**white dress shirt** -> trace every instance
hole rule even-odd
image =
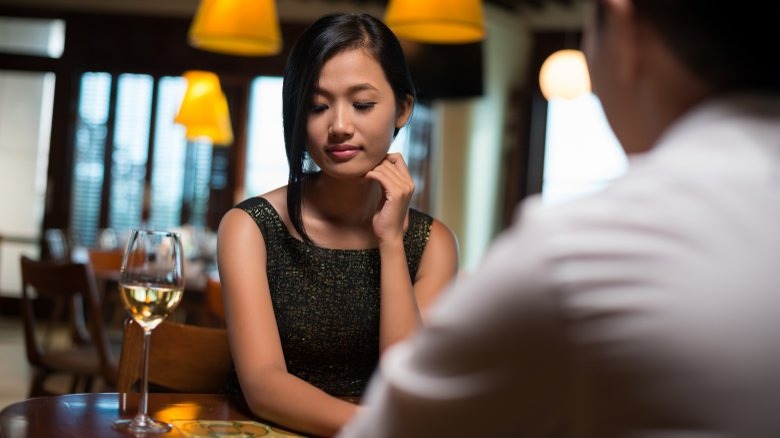
[[[477,271],[456,281],[432,310],[424,329],[386,353],[368,391],[365,408],[342,432],[339,438],[372,437],[676,437],[780,437],[780,99],[735,96],[701,104],[674,123],[650,152],[632,159],[630,172],[605,191],[564,205],[542,206],[537,196],[521,203],[514,225],[496,239]]]

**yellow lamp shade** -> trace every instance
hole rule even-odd
[[[554,98],[573,99],[591,91],[591,85],[586,60],[583,53],[578,50],[567,50],[558,51],[549,56],[542,65],[539,80],[542,93],[548,101]]]
[[[233,135],[226,97],[221,89],[218,77],[214,73],[202,71],[187,71],[183,76],[187,81],[187,89],[179,111],[174,121],[185,126],[187,140],[207,139],[216,145],[227,145],[233,143]]]
[[[385,22],[399,37],[413,41],[436,44],[461,44],[481,41],[485,35],[484,18],[482,0],[390,0],[385,15]]]
[[[279,23],[275,0],[201,0],[189,31],[189,41],[192,46],[201,49],[214,52],[234,55],[251,56],[266,56],[280,53],[282,45]]]

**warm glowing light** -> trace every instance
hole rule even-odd
[[[192,46],[200,49],[227,54],[249,56],[260,56],[275,55],[281,52],[282,43],[275,0],[201,0],[200,4],[189,31],[189,41]]]
[[[440,44],[461,44],[475,42],[484,39],[485,33],[482,0],[390,0],[386,10],[385,19],[386,24],[395,32],[398,37],[418,42]]]
[[[554,98],[573,99],[591,91],[590,79],[584,55],[580,50],[559,50],[549,56],[544,62],[541,68],[539,80],[542,93],[547,100]]]
[[[183,74],[187,82],[187,89],[179,111],[175,118],[175,122],[185,126],[187,140],[195,140],[205,138],[215,145],[227,145],[233,142],[233,135],[226,97],[221,89],[218,77],[214,73],[202,71],[189,71]]]

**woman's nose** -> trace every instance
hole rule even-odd
[[[329,128],[329,135],[334,136],[351,136],[354,132],[354,128],[350,111],[351,107],[344,105],[337,105],[334,112]]]

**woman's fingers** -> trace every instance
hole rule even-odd
[[[411,194],[414,190],[414,183],[402,155],[397,153],[387,155],[386,159],[384,160],[371,171],[367,173],[366,177],[376,180],[381,184],[386,192],[392,192],[396,194]]]
[[[365,176],[376,181],[382,186],[384,196],[379,203],[374,218],[374,229],[379,239],[392,238],[403,231],[409,202],[414,190],[414,182],[409,172],[405,162],[400,154],[389,154],[386,158]]]

